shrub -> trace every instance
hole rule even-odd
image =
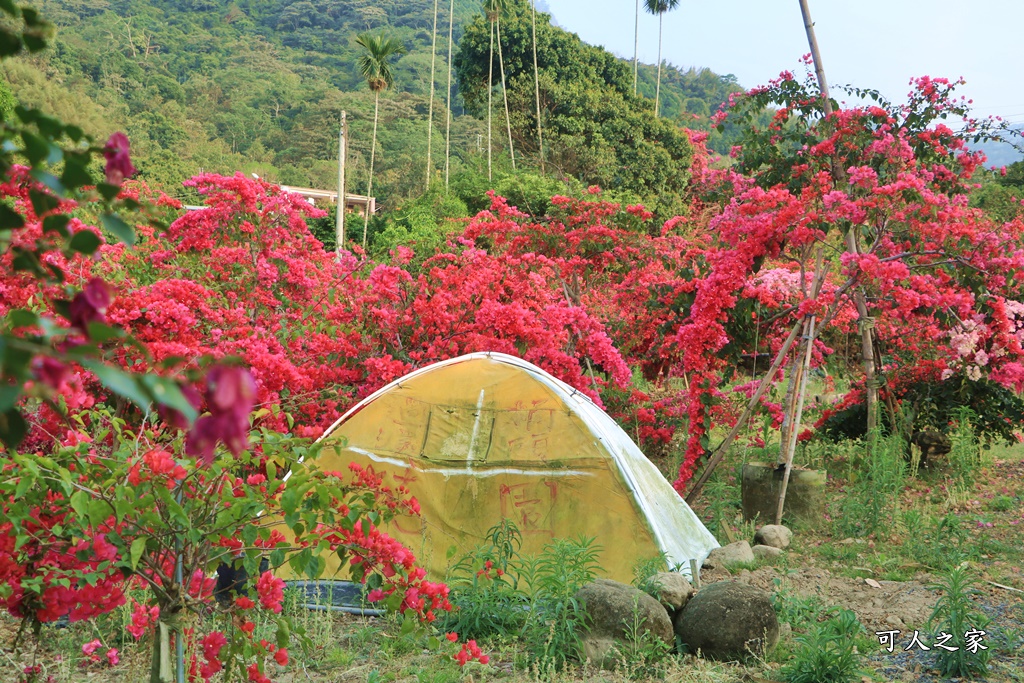
[[[984,644],[974,648],[972,641],[986,635],[985,629],[990,620],[973,605],[972,597],[981,594],[974,586],[975,577],[966,566],[960,565],[949,570],[936,582],[929,587],[943,592],[929,620],[929,628],[940,635],[951,635],[946,644],[951,650],[936,645],[931,649],[936,653],[938,668],[941,674],[948,677],[972,677],[984,675],[987,671],[991,652]]]
[[[853,611],[845,609],[834,609],[828,615],[828,620],[813,626],[807,633],[796,638],[797,647],[793,659],[784,666],[781,672],[783,679],[789,683],[851,683],[859,680],[862,673],[859,655],[856,651],[855,638],[865,631]]]

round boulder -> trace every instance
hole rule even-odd
[[[616,642],[629,642],[633,635],[642,636],[646,632],[670,646],[674,643],[673,625],[667,611],[658,600],[634,587],[607,579],[599,579],[581,588],[574,597],[583,604],[587,619],[587,627],[582,639],[584,654],[593,664],[602,668],[613,668],[617,662]]]
[[[790,545],[793,535],[792,531],[788,527],[781,525],[763,525],[756,533],[754,539],[755,544],[760,545],[764,545],[780,549],[784,549]]]
[[[700,652],[704,657],[722,660],[742,659],[751,654],[761,654],[778,643],[780,628],[778,619],[767,592],[735,581],[725,581],[708,585],[694,595],[687,604],[674,618],[675,632],[691,653]]]
[[[746,541],[738,541],[715,549],[711,551],[705,560],[703,566],[709,569],[713,569],[719,567],[727,567],[731,565],[746,563],[751,563],[755,561],[750,544]]]
[[[671,612],[681,609],[686,603],[694,592],[690,583],[686,577],[681,574],[673,572],[661,572],[654,575],[648,582],[650,594],[657,599],[665,608]]]
[[[766,545],[756,545],[752,547],[752,554],[758,559],[770,559],[781,556],[784,551],[778,548]]]

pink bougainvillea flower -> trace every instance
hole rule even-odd
[[[222,441],[231,453],[238,455],[248,447],[249,415],[252,411],[256,399],[257,386],[249,371],[240,367],[215,366],[208,372],[206,400],[210,414],[197,420],[186,440],[186,452],[209,463],[213,459],[217,442]]]
[[[33,360],[33,370],[37,379],[44,384],[54,389],[60,389],[61,386],[70,375],[70,370],[66,364],[56,359],[44,355]]]
[[[269,609],[276,613],[280,613],[283,607],[282,603],[284,597],[283,590],[285,586],[284,581],[268,571],[261,574],[257,582],[256,588],[260,599],[260,603],[264,608]]]
[[[129,146],[129,140],[123,132],[116,132],[111,135],[103,149],[103,154],[106,160],[105,171],[107,182],[114,185],[119,185],[127,178],[135,174],[136,170],[130,159]]]
[[[74,296],[69,308],[70,321],[72,325],[85,332],[89,323],[96,322],[105,322],[106,312],[112,301],[112,291],[108,284],[98,278],[91,278],[83,289]]]

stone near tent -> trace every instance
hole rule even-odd
[[[778,642],[780,630],[778,619],[768,593],[760,589],[734,581],[726,581],[708,585],[696,593],[674,619],[675,633],[686,646],[688,652],[719,660],[737,660],[752,655],[761,655]]]
[[[920,455],[919,466],[927,468],[929,459],[948,454],[952,449],[952,442],[947,436],[934,430],[928,429],[914,432],[910,439],[911,443],[920,449]]]
[[[754,544],[769,546],[780,549],[785,549],[790,545],[793,535],[792,531],[784,525],[763,525],[756,533],[754,539]]]
[[[743,521],[771,522],[775,520],[784,476],[784,468],[763,463],[746,463],[742,469],[741,494]],[[824,512],[826,472],[792,467],[783,512],[783,519],[792,522],[814,523],[821,519]]]
[[[582,640],[585,657],[600,668],[615,668],[619,657],[619,644],[630,640],[631,631],[636,623],[640,635],[649,630],[651,636],[660,640],[670,647],[674,642],[672,622],[666,610],[658,600],[634,587],[607,579],[599,579],[582,587],[575,597],[583,604],[587,619],[587,628]]]
[[[671,613],[682,608],[692,595],[694,591],[692,586],[684,575],[672,572],[662,572],[654,575],[647,583],[650,587],[648,592],[655,598]]]
[[[767,545],[756,545],[751,548],[753,554],[756,559],[770,559],[778,557],[783,554],[783,549]]]
[[[754,562],[755,560],[750,544],[746,541],[738,541],[716,549],[711,551],[704,563],[704,567],[710,569],[721,567],[726,567],[737,564]]]

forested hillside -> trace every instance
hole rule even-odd
[[[358,73],[356,35],[363,30],[383,30],[401,40],[407,52],[394,61],[395,87],[382,95],[373,192],[392,208],[421,193],[426,173],[427,126],[434,2],[422,0],[42,0],[37,4],[57,26],[57,36],[45,54],[8,61],[0,69],[19,103],[43,107],[101,137],[117,129],[128,132],[142,180],[182,197],[181,181],[201,171],[254,173],[285,184],[332,187],[335,183],[339,111],[347,110],[350,123],[349,190],[365,192],[374,100]],[[733,79],[708,72],[667,70],[662,73],[662,109],[671,122],[707,128],[706,117],[737,87]],[[451,141],[453,172],[483,173],[486,154],[485,120],[465,114],[456,84]],[[447,64],[448,2],[439,2],[432,167],[443,169]],[[455,0],[454,40],[459,43],[464,27],[482,14],[479,0]],[[560,45],[583,47],[576,37],[550,25],[548,15],[539,14],[542,33],[560,36]],[[493,135],[495,164],[507,165],[507,139]],[[640,94],[653,89],[654,66],[641,69]],[[509,97],[530,105],[530,93],[515,93],[529,82],[509,83]],[[632,66],[598,48],[585,47],[628,70]],[[495,106],[495,130],[504,130],[504,110]],[[594,181],[585,171],[574,169],[579,180]],[[523,10],[525,2],[511,2],[512,10]],[[495,73],[495,93],[500,101],[500,87]],[[594,147],[593,139],[573,142]]]

